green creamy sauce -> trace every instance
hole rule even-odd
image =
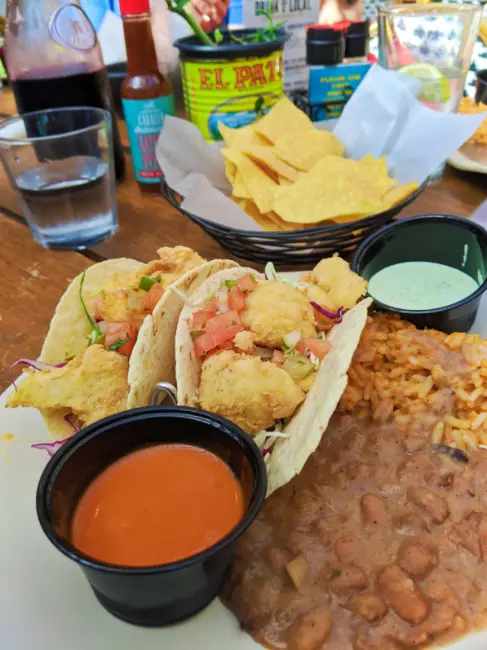
[[[368,284],[368,292],[375,299],[386,305],[396,308],[415,311],[426,310],[444,307],[461,300],[473,293],[480,286],[475,280],[462,271],[442,264],[418,261],[395,264],[383,269],[371,277]]]

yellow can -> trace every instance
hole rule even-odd
[[[196,35],[176,40],[175,45],[180,51],[181,74],[187,118],[199,128],[206,140],[221,140],[217,122],[223,122],[231,128],[238,128],[254,122],[258,114],[267,112],[284,94],[283,79],[283,48],[286,37],[283,31],[278,31],[275,40],[256,43],[241,43],[232,41],[227,34],[223,43],[215,46],[203,45]],[[234,38],[241,40],[255,34],[257,30],[247,29],[232,32]]]

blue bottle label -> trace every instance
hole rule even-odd
[[[174,115],[174,104],[172,95],[151,99],[121,99],[129,138],[134,170],[137,181],[144,183],[158,183],[163,174],[158,165],[155,151],[158,138],[163,125],[166,115]]]
[[[371,67],[370,63],[366,62],[354,63],[350,62],[329,66],[312,66],[309,70],[309,83],[308,100],[311,107],[311,121],[317,121],[338,118],[341,114],[346,103],[357,88]]]

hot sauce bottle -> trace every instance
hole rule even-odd
[[[174,115],[174,105],[171,84],[159,69],[151,26],[149,0],[120,0],[120,10],[122,15],[127,55],[127,75],[123,83],[121,93],[122,103],[129,139],[135,175],[141,191],[159,192],[162,174],[156,158],[155,149],[166,115]]]

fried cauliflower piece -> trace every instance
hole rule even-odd
[[[254,337],[253,333],[247,330],[242,331],[237,333],[233,341],[234,347],[238,350],[250,354],[255,350],[254,341]]]
[[[334,311],[340,307],[351,309],[367,291],[367,282],[357,274],[351,271],[349,265],[346,261],[336,254],[332,257],[321,260],[309,274],[304,279],[320,288],[319,292],[312,285],[307,291],[310,300],[314,300],[322,306]]]
[[[249,433],[254,434],[275,424],[276,420],[291,417],[306,395],[295,383],[288,373],[269,362],[264,362],[258,357],[254,357],[229,351],[223,351],[203,361],[199,393],[199,400],[201,408],[227,418]]]
[[[136,287],[143,275],[147,276],[160,275],[161,279],[160,283],[164,289],[185,273],[203,264],[206,260],[198,255],[194,250],[184,246],[177,246],[175,247],[163,247],[158,249],[157,252],[159,259],[150,262],[138,271],[136,278]]]
[[[314,323],[314,314],[308,298],[304,292],[292,286],[275,281],[266,281],[259,284],[247,297],[246,308],[241,314],[242,322],[247,329],[254,333],[255,344],[275,348],[281,348],[283,337],[293,331],[298,330],[303,338],[315,338],[317,334]]]
[[[26,378],[18,385],[17,390],[10,395],[7,401],[7,407],[33,407],[43,411],[67,408],[86,426],[105,417],[126,410],[129,389],[128,380],[128,357],[106,349],[100,345],[91,345],[82,355],[78,355],[63,367],[35,372],[28,372]]]

